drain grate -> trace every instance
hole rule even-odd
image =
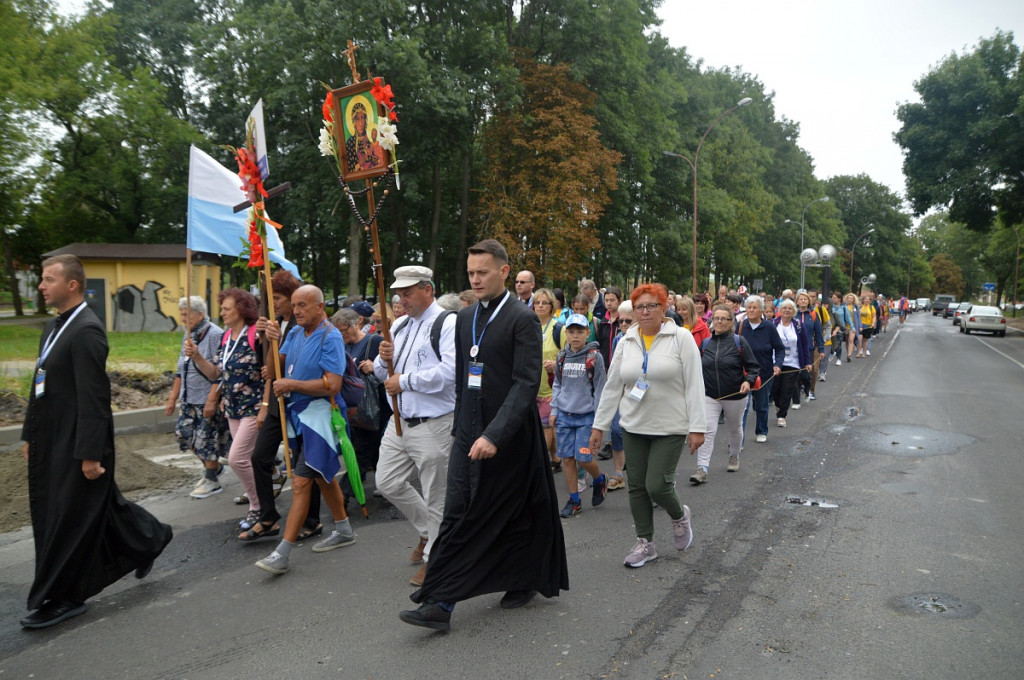
[[[894,597],[890,604],[897,610],[912,614],[939,616],[945,618],[967,618],[975,616],[980,610],[980,606],[970,603],[964,602],[955,596],[944,593],[922,592],[924,593],[916,593],[903,597]]]
[[[837,508],[839,505],[818,499],[805,498],[793,495],[785,496],[785,502],[791,504],[800,505],[808,507],[833,508]]]

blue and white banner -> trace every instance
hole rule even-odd
[[[244,243],[248,238],[248,211],[234,212],[232,207],[248,200],[240,187],[240,180],[236,173],[229,170],[198,148],[191,146],[190,154],[187,224],[187,247],[192,250],[234,256],[240,255]],[[297,266],[285,258],[284,245],[276,229],[268,225],[266,229],[269,260],[299,276]]]

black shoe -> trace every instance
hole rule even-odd
[[[22,627],[30,629],[39,629],[51,627],[84,612],[88,607],[83,603],[76,603],[53,601],[49,601],[42,607],[20,621]]]
[[[598,453],[597,456],[599,460],[608,460],[612,458],[612,451],[611,444],[609,443],[604,445]]]
[[[152,570],[154,563],[153,559],[147,563],[137,568],[136,569],[134,574],[136,579],[142,579],[146,577]]]
[[[530,602],[536,594],[536,590],[513,590],[505,593],[500,602],[501,608],[510,609],[520,608]]]
[[[412,625],[443,631],[450,631],[450,623],[451,613],[445,610],[439,604],[423,604],[418,609],[401,611],[399,616],[402,621]]]
[[[562,465],[560,461],[551,461],[551,468],[553,473],[558,473],[562,472]]]

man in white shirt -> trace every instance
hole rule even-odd
[[[444,510],[455,401],[455,314],[444,310],[434,301],[433,271],[423,266],[405,266],[394,270],[395,281],[390,287],[397,291],[406,314],[394,327],[392,342],[382,342],[374,366],[375,375],[382,380],[389,396],[396,396],[402,433],[397,435],[394,418],[389,423],[380,446],[380,456],[376,471],[376,485],[386,499],[407,517],[418,532],[419,542],[410,557],[412,563],[424,562],[410,581],[412,585],[422,586],[431,547],[437,536]],[[422,495],[408,480],[415,469],[420,481]],[[394,375],[388,376],[387,361],[393,361]]]

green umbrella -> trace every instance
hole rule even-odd
[[[368,518],[365,493],[361,479],[355,450],[347,433],[346,422],[336,402],[332,396],[331,424],[340,445],[349,481],[354,494],[362,509],[364,516]]]

